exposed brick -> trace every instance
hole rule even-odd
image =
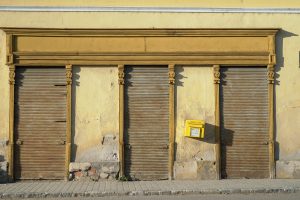
[[[96,168],[93,168],[93,167],[89,169],[88,172],[88,176],[93,176],[97,174],[97,172]]]
[[[75,178],[79,178],[83,176],[83,175],[82,171],[78,171],[74,172],[74,174]]]

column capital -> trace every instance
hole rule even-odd
[[[220,84],[220,66],[218,65],[213,65],[214,80],[214,84]]]
[[[168,67],[169,71],[168,73],[169,77],[169,84],[174,85],[175,83],[175,69],[174,71],[175,65],[174,64],[170,64]]]
[[[119,85],[124,85],[125,83],[124,77],[125,77],[124,69],[124,65],[118,65],[118,77],[119,77],[118,81]]]
[[[14,85],[15,83],[15,66],[13,65],[9,65],[9,83],[10,85]]]
[[[275,70],[274,65],[268,65],[267,70],[268,68],[268,80],[269,84],[274,84],[275,76]]]
[[[66,79],[67,85],[71,85],[72,83],[72,65],[66,65]]]

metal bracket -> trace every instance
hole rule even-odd
[[[268,145],[270,143],[267,141],[265,142],[260,143],[263,145]]]
[[[61,140],[56,143],[60,145],[65,145],[66,143],[66,141],[65,140]]]
[[[19,139],[16,141],[17,146],[18,145],[23,145],[23,141]]]

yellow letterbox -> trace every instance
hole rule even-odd
[[[203,120],[186,120],[185,125],[185,131],[184,136],[188,137],[199,138],[204,138],[205,126],[205,121]]]

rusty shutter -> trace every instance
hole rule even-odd
[[[149,180],[168,179],[168,154],[169,132],[169,96],[168,73],[168,68],[156,66],[155,67],[145,66],[134,66],[132,67],[126,67],[125,74],[126,81],[125,84],[125,133],[124,137],[125,147],[125,174],[133,180]]]
[[[268,125],[268,93],[267,72],[266,68],[258,67],[230,67],[221,69],[220,105],[221,117],[221,128],[222,174],[222,178],[267,178],[269,174]]]
[[[58,67],[53,68],[25,67],[17,67],[16,72],[15,97],[15,147],[15,175],[16,179],[63,179],[65,170],[65,150],[66,128],[66,86],[65,69]]]

